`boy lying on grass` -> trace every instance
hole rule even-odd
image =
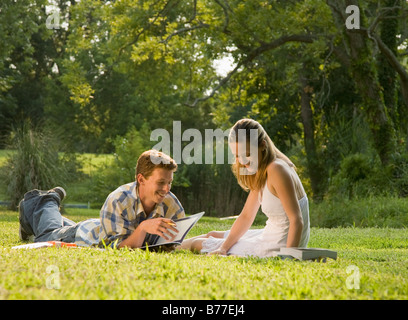
[[[170,190],[173,179],[173,174],[177,169],[177,163],[166,154],[154,150],[150,150],[143,153],[137,160],[135,181],[121,186],[111,193],[107,198],[101,210],[99,219],[90,219],[76,223],[62,216],[59,210],[60,204],[66,195],[65,189],[57,187],[47,191],[34,190],[27,192],[19,204],[20,238],[26,240],[33,236],[34,242],[51,241],[59,241],[73,243],[82,246],[101,246],[106,245],[120,247],[139,248],[147,244],[148,246],[156,234],[167,240],[172,240],[178,231],[172,224],[172,219],[179,219],[186,215],[180,202]]]

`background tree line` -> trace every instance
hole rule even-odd
[[[148,0],[144,1],[60,0],[4,0],[0,6],[0,147],[7,148],[12,135],[28,118],[34,127],[46,127],[58,140],[61,151],[108,153],[115,152],[117,164],[98,177],[94,192],[103,195],[126,177],[133,179],[132,175],[123,175],[124,169],[132,171],[139,152],[154,145],[149,139],[151,130],[162,127],[171,133],[174,120],[182,121],[183,129],[228,128],[241,117],[251,117],[262,123],[277,146],[294,160],[302,174],[310,196],[317,200],[327,197],[348,197],[374,195],[386,193],[401,196],[408,195],[408,49],[408,2],[403,0],[357,1],[306,0],[302,1],[218,0]],[[245,197],[236,185],[228,165],[181,165],[174,189],[190,211],[203,210],[219,214],[239,210]],[[347,29],[345,25],[348,5],[357,5],[360,10],[360,29]],[[60,15],[60,29],[48,29],[45,21],[55,9]],[[217,62],[226,58],[232,62],[230,69],[223,73],[215,67]]]

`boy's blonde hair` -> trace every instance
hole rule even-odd
[[[163,168],[167,170],[173,171],[173,172],[177,170],[177,164],[171,157],[167,155],[162,152],[155,150],[149,150],[142,153],[139,157],[136,166],[136,170],[135,174],[136,178],[139,173],[143,175],[143,177],[147,179],[153,172],[157,168]]]

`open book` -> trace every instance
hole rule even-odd
[[[299,248],[292,247],[288,248],[280,248],[280,251],[276,254],[283,259],[288,259],[309,260],[326,261],[326,258],[331,258],[335,260],[337,259],[337,252],[331,250],[318,248]]]
[[[184,218],[173,220],[176,224],[175,228],[177,228],[179,232],[177,234],[176,238],[172,240],[167,240],[157,235],[153,238],[152,243],[140,248],[144,249],[147,247],[152,248],[169,245],[177,245],[181,244],[185,237],[191,229],[204,214],[206,212],[201,212]]]

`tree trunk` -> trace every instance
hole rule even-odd
[[[387,57],[380,51],[378,58],[378,73],[380,86],[381,86],[384,99],[384,103],[387,109],[389,115],[393,123],[395,130],[398,130],[399,126],[399,120],[397,104],[396,77],[396,72],[388,61]],[[397,53],[397,47],[398,19],[385,19],[381,21],[381,33],[380,37],[383,42],[391,51],[395,56]],[[381,4],[385,7],[392,7],[396,4],[396,0],[383,0]],[[389,15],[398,15],[399,8],[389,12]]]
[[[304,78],[300,78],[301,91],[300,101],[301,107],[301,116],[304,132],[304,139],[307,161],[307,167],[311,183],[313,195],[313,199],[317,201],[321,200],[324,194],[326,185],[324,169],[320,163],[315,144],[315,134],[314,136],[315,129],[313,119],[313,113],[311,104],[313,89]]]
[[[388,116],[374,66],[374,60],[366,42],[366,38],[358,33],[348,31],[347,34],[349,40],[352,62],[351,67],[351,71],[356,83],[357,88],[363,99],[363,106],[365,113],[373,138],[374,146],[380,158],[383,165],[387,165],[393,152],[395,151],[395,131]]]

